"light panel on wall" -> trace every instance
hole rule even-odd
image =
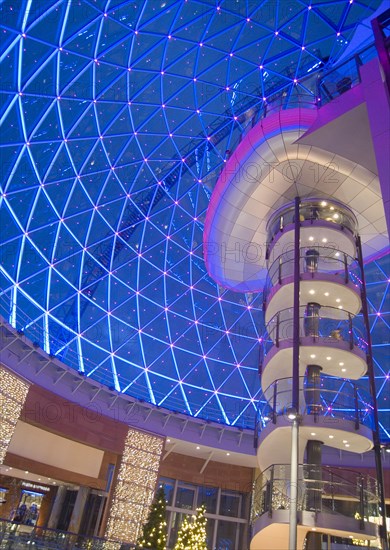
[[[12,374],[8,371],[0,367],[0,464],[3,464],[10,442],[27,396],[29,388],[28,384]]]
[[[163,438],[134,430],[129,428],[119,469],[105,535],[109,539],[129,543],[135,543],[141,533],[143,525],[146,521],[153,498],[156,485],[163,446]]]

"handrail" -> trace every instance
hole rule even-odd
[[[318,90],[319,108],[335,99],[356,85],[361,83],[360,68],[363,64],[378,56],[378,53],[374,42],[367,46],[347,59],[336,65],[331,69],[323,74],[318,81]]]
[[[373,406],[371,396],[363,387],[348,379],[334,376],[322,375],[310,381],[306,376],[299,377],[300,392],[302,396],[299,414],[312,416],[316,419],[320,416],[340,419],[355,422],[355,430],[359,430],[362,425],[372,430],[373,424]],[[255,430],[258,440],[258,435],[271,421],[275,424],[278,417],[288,416],[291,404],[291,397],[292,377],[284,377],[274,381],[261,393],[258,404]]]
[[[355,258],[334,247],[327,247],[314,245],[301,247],[299,252],[300,274],[309,274],[313,278],[318,274],[332,274],[339,277],[339,281],[345,284],[352,282],[359,291],[361,287],[361,272]],[[266,304],[272,287],[283,284],[283,280],[293,276],[294,256],[292,251],[287,250],[276,257],[268,268],[268,272],[264,289],[263,303]]]
[[[317,311],[310,311],[303,304],[300,308],[300,320],[299,333],[300,338],[308,338],[306,345],[310,342],[325,345],[346,342],[351,352],[356,347],[361,349],[363,353],[367,353],[367,336],[362,319],[359,315],[355,315],[345,310],[330,306],[323,306]],[[260,372],[268,354],[274,347],[279,348],[283,341],[292,341],[293,333],[293,308],[284,308],[276,313],[268,322],[261,339],[259,362]]]
[[[112,371],[103,365],[95,362],[85,356],[83,357],[72,348],[71,343],[66,343],[59,342],[59,350],[67,346],[68,350],[66,356],[47,354],[48,358],[64,363],[64,368],[71,368],[75,370],[75,375],[86,376],[86,380],[91,374],[91,380],[101,384],[111,391],[117,390],[113,386]],[[50,344],[55,339],[45,329],[18,309],[17,322],[8,325],[16,330],[19,335],[30,340],[32,346],[44,350],[45,342]],[[182,401],[171,395],[169,399],[169,409],[190,417],[198,418],[224,425],[231,425],[224,420],[220,408],[211,401],[204,403],[192,401],[192,411],[201,411],[200,415],[195,414],[191,415],[182,405]],[[121,387],[130,386],[122,396],[150,403],[150,396],[146,389],[141,386],[132,386],[133,379],[121,376]],[[249,407],[243,407],[243,411],[234,425],[235,427],[253,430],[255,412],[253,403],[248,399]],[[8,319],[12,318],[9,310],[11,300],[6,300],[4,292],[0,297],[0,313]],[[156,401],[163,409],[166,393],[153,389]],[[80,371],[82,358],[88,374]]]
[[[377,486],[377,482],[376,478],[362,471],[344,467],[330,466],[322,464],[321,467],[322,470],[327,472],[333,476],[350,483],[350,479],[341,476],[339,472],[352,474],[358,478],[363,477],[375,487]],[[278,463],[274,463],[266,468],[257,478],[260,478],[266,475],[268,471],[274,468],[279,467],[290,467],[290,464]],[[309,463],[305,463],[300,466],[308,468],[313,467],[318,468],[318,464]]]
[[[379,517],[379,500],[376,480],[369,475],[354,471],[348,470],[353,479],[342,478],[333,468],[315,464],[300,464],[298,470],[299,499],[298,508],[302,510],[307,510],[317,512],[326,511],[333,514],[337,514],[356,519],[356,511],[360,517],[359,530],[365,530],[364,520],[368,521],[373,517]],[[290,489],[290,464],[274,464],[259,475],[253,483],[252,490],[252,505],[251,522],[253,523],[259,517],[266,512],[271,517],[274,510],[289,509],[290,503],[289,493]],[[357,507],[341,505],[345,500],[356,503]]]
[[[52,529],[42,526],[32,526],[29,532],[23,531],[19,531],[20,523],[8,520],[0,517],[0,540],[4,543],[23,545],[23,547],[36,547],[38,544],[40,549],[49,548],[53,548],[53,542],[58,549],[83,549],[104,550],[108,548],[119,550],[122,545],[122,541],[93,536],[87,536],[71,532]],[[125,544],[128,550],[137,548],[132,544]]]
[[[300,214],[301,222],[307,222],[314,223],[319,221],[332,223],[349,229],[353,235],[356,235],[358,224],[355,214],[346,206],[334,199],[313,198],[309,199],[302,199],[300,205]],[[267,243],[271,244],[275,238],[276,234],[283,231],[289,225],[293,226],[294,220],[294,207],[291,203],[278,209],[271,217],[268,222],[266,227],[267,237]]]

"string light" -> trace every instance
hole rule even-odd
[[[106,538],[134,544],[140,535],[141,529],[147,518],[154,494],[163,446],[163,439],[159,437],[140,432],[129,428],[126,438],[122,457],[105,534]]]
[[[8,448],[27,396],[29,388],[28,384],[4,369],[0,369],[0,458],[0,464],[3,464]]]

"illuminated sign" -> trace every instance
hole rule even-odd
[[[37,490],[46,491],[46,492],[50,491],[50,487],[45,486],[32,483],[28,482],[22,482],[22,487],[29,489],[33,489]]]

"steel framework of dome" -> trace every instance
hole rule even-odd
[[[203,223],[211,192],[225,160],[251,122],[261,116],[271,97],[282,98],[285,106],[302,96],[316,102],[316,74],[325,64],[331,65],[343,54],[357,26],[380,6],[379,0],[213,1],[202,0],[110,1],[19,1],[2,2],[1,160],[2,168],[0,207],[1,241],[1,314],[45,350],[81,372],[120,392],[184,413],[241,427],[252,427],[260,387],[257,374],[259,347],[263,327],[261,294],[240,295],[220,287],[207,275],[203,258]],[[386,255],[366,265],[378,391],[384,438],[388,438],[388,369],[390,260]]]

